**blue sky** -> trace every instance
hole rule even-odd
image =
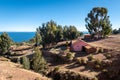
[[[93,7],[106,7],[108,10],[108,14],[110,17],[111,22],[113,26],[112,25],[113,29],[116,28],[120,28],[120,21],[119,23],[120,15],[120,0],[0,0],[0,31],[35,31],[37,27],[41,25],[41,24],[51,20],[51,19],[58,23],[56,24],[67,25],[75,25],[79,31],[86,31],[85,24],[85,18],[90,11]]]

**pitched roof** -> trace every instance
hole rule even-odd
[[[83,43],[87,45],[90,45],[88,43],[80,39],[78,39],[71,44],[74,45],[75,45],[79,43]]]

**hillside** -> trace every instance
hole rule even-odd
[[[5,59],[0,57],[0,80],[50,80],[48,78],[44,77],[41,75],[37,73],[33,72],[29,70],[26,70],[22,68],[21,69],[21,65],[13,63]]]
[[[111,49],[120,50],[120,34],[116,35],[113,35],[109,36],[109,38],[104,39],[92,42],[89,42],[89,44],[93,46],[106,48]]]
[[[83,78],[86,78],[82,80],[84,80],[88,79],[89,80],[93,79],[97,77],[98,79],[99,80],[113,79],[116,78],[116,80],[120,80],[120,77],[118,76],[120,72],[120,63],[119,65],[120,58],[119,60],[120,54],[120,35],[111,35],[111,36],[105,39],[97,40],[98,41],[87,42],[92,46],[94,46],[98,48],[106,49],[108,51],[102,51],[88,54],[83,52],[72,52],[64,46],[60,46],[63,44],[66,44],[66,41],[59,42],[57,45],[61,47],[52,48],[48,50],[43,50],[43,57],[47,60],[49,68],[50,73],[46,76],[53,78],[55,80],[63,80],[63,76],[64,77],[67,79],[64,80],[71,80],[69,79],[76,80]],[[27,70],[23,69],[21,65],[10,62],[9,60],[2,57],[0,57],[0,80],[49,80],[48,78],[44,77],[41,75],[30,70]],[[34,51],[31,49],[26,48],[22,48],[22,52],[21,50],[14,50],[14,52],[18,52],[22,54],[14,57],[21,57],[24,55],[30,55],[28,54]],[[75,53],[73,60],[68,61],[68,59],[64,56],[69,53]],[[56,72],[54,72],[54,70],[57,67],[60,69]],[[89,60],[90,56],[92,60]],[[67,78],[68,76],[70,79]],[[23,53],[25,52],[26,54]],[[73,41],[75,41],[74,39]],[[22,47],[21,45],[20,47]],[[18,46],[17,48],[19,48]],[[57,78],[56,76],[57,74]],[[27,52],[29,53],[26,53]],[[77,79],[74,79],[75,78]]]
[[[119,60],[120,54],[120,35],[111,35],[110,37],[103,39],[95,41],[89,42],[87,43],[90,44],[92,46],[103,49],[105,49],[105,51],[100,50],[102,51],[97,50],[97,52],[88,54],[80,52],[73,52],[76,54],[74,60],[70,61],[72,62],[65,62],[64,59],[62,59],[62,62],[64,62],[66,63],[60,64],[54,64],[57,63],[55,60],[52,61],[55,61],[56,62],[52,63],[50,63],[50,67],[53,68],[57,66],[59,66],[60,69],[65,69],[75,71],[86,75],[86,77],[90,76],[93,77],[97,77],[98,79],[99,80],[112,80],[110,79],[120,80],[120,77],[118,76],[120,73],[120,63],[119,65],[120,58]],[[59,48],[57,49],[53,49],[53,48],[49,51],[51,52],[50,54],[54,53],[59,54]],[[86,64],[84,64],[79,60],[82,60],[86,62]],[[49,57],[46,51],[46,54],[49,60],[51,57],[51,56]],[[89,57],[93,59],[91,60],[89,60]],[[61,42],[61,44],[64,43],[66,42]],[[64,53],[68,53],[66,52],[64,51]],[[54,59],[55,59],[54,55],[52,58],[54,57]],[[57,59],[58,61],[58,56]],[[61,60],[59,61],[61,62]],[[68,51],[69,53],[69,50]]]

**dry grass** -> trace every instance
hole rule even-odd
[[[91,45],[97,47],[102,47],[107,49],[111,49],[120,50],[120,34],[116,35],[114,35],[108,36],[110,37],[102,40],[91,42],[88,43]]]
[[[34,79],[39,78],[39,80],[48,80],[48,78],[44,77],[41,75],[37,73],[27,70],[23,69],[19,67],[21,65],[17,64],[7,61],[0,61],[0,80],[36,80]]]

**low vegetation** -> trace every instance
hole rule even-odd
[[[53,78],[53,80],[99,80],[95,77],[88,77],[87,75],[83,75],[77,72],[72,71],[68,70],[62,70],[54,71],[55,70],[51,71],[48,75],[48,76]]]
[[[75,55],[75,53],[68,52],[66,55],[66,60],[71,61],[74,59]]]
[[[42,55],[41,50],[40,52],[39,48],[36,48],[35,51],[32,61],[32,68],[34,71],[45,75],[47,71],[47,64],[43,56]]]
[[[29,58],[25,57],[22,57],[22,63],[24,68],[29,70],[30,68],[30,63]]]
[[[117,29],[115,29],[111,32],[114,34],[120,34],[120,27],[117,31]]]
[[[6,54],[10,52],[10,47],[12,43],[12,41],[8,35],[8,34],[4,32],[4,34],[3,32],[0,36],[0,54],[3,55],[1,54]]]

